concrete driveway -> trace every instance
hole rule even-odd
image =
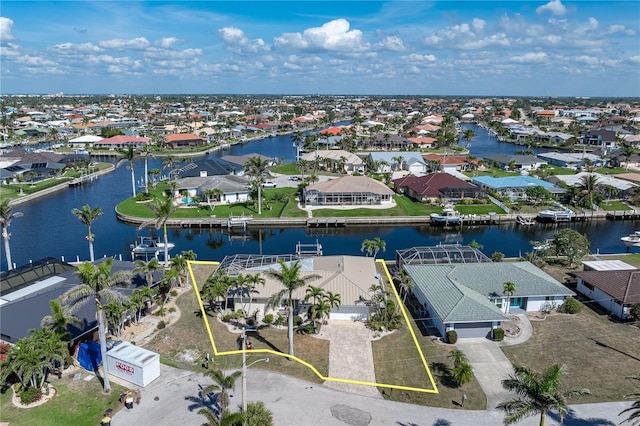
[[[512,394],[503,389],[501,381],[514,371],[511,363],[501,350],[499,344],[484,338],[472,338],[458,340],[455,346],[465,354],[469,363],[473,368],[474,374],[480,385],[487,397],[487,410],[494,410],[497,404],[513,397]]]

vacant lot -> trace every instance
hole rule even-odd
[[[504,352],[514,365],[521,365],[541,371],[556,363],[564,365],[567,371],[564,381],[565,388],[589,388],[593,395],[580,397],[579,403],[595,402],[618,401],[623,399],[623,395],[632,391],[634,383],[625,377],[640,373],[640,332],[637,328],[611,321],[606,316],[597,314],[586,307],[580,314],[574,315],[557,314],[549,316],[543,321],[532,321],[534,329],[533,337],[524,344],[503,348]]]

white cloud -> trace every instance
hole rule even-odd
[[[548,57],[546,53],[542,52],[529,52],[522,55],[512,56],[508,59],[512,62],[521,63],[539,63],[546,62]]]
[[[156,45],[163,48],[169,48],[180,41],[181,40],[175,37],[165,37],[156,41],[155,44]]]
[[[14,40],[13,31],[13,27],[14,23],[11,19],[4,17],[0,17],[0,41],[4,46],[8,42]]]
[[[637,56],[633,56],[629,58],[629,61],[636,63],[640,63],[640,55],[635,55]]]
[[[77,44],[67,42],[63,43],[60,43],[52,46],[48,49],[60,54],[65,54],[69,55],[82,54],[94,53],[103,51],[103,49],[89,42],[85,43]]]
[[[486,23],[486,21],[482,19],[476,18],[474,18],[472,22],[472,26],[475,31],[477,32],[481,32],[484,30]]]
[[[269,50],[269,46],[260,38],[252,40],[247,37],[242,30],[235,27],[224,27],[218,31],[226,45],[227,49],[237,53],[255,53],[267,51]]]
[[[394,36],[387,36],[380,42],[376,44],[376,48],[384,50],[394,51],[398,52],[406,50],[403,41],[400,37]]]
[[[408,62],[414,63],[433,62],[437,59],[435,55],[424,55],[413,53],[412,54],[404,56],[400,58]]]
[[[56,63],[48,59],[42,58],[44,57],[36,56],[25,55],[16,58],[14,62],[30,66],[47,66],[47,67],[56,65]]]
[[[106,49],[125,50],[143,50],[150,46],[150,42],[144,37],[137,37],[139,38],[127,39],[114,39],[102,41],[99,44],[99,46]]]
[[[202,56],[203,52],[202,49],[196,49],[190,48],[182,50],[176,50],[164,49],[155,47],[151,47],[143,53],[144,58],[157,59],[188,59],[200,56]]]
[[[326,23],[320,27],[308,28],[302,33],[284,33],[280,36],[274,39],[274,45],[280,48],[286,48],[302,50],[314,50],[312,51],[324,50],[334,52],[360,52],[367,51],[371,46],[367,43],[363,42],[361,30],[350,30],[350,23],[344,19],[337,19]]]
[[[549,12],[554,15],[564,15],[567,11],[565,6],[561,2],[560,0],[553,0],[543,6],[539,6],[536,10],[537,14],[541,14],[545,12]]]
[[[623,33],[631,36],[636,34],[636,31],[632,29],[628,29],[623,25],[616,24],[608,26],[605,34],[608,34]]]
[[[590,17],[588,21],[588,22],[578,26],[574,29],[574,33],[581,36],[582,35],[588,34],[594,31],[598,28],[599,23],[598,22],[596,18]]]
[[[506,34],[501,32],[484,36],[482,33],[486,24],[481,20],[476,20],[470,25],[466,23],[445,28],[440,30],[424,38],[425,45],[442,48],[447,47],[462,49],[481,49],[493,46],[509,46],[512,42],[507,38]]]

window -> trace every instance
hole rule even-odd
[[[499,298],[495,298],[497,299],[492,299],[492,301],[498,308],[502,308],[503,304],[503,299]]]

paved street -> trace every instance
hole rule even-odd
[[[298,426],[315,425],[321,426],[344,425],[358,426],[375,425],[401,425],[410,426],[446,425],[493,426],[502,424],[503,414],[497,411],[476,411],[433,408],[388,401],[350,394],[276,373],[260,370],[254,367],[248,370],[248,400],[253,401],[263,401],[274,414],[275,424],[279,426],[294,425]],[[112,422],[113,426],[195,425],[202,424],[204,418],[196,413],[202,404],[198,397],[199,385],[210,384],[209,380],[198,374],[186,372],[162,365],[160,378],[143,390],[141,404],[128,411],[124,409],[117,413]],[[622,419],[617,414],[630,405],[629,401],[601,404],[589,404],[572,406],[573,411],[562,424],[570,426],[601,425],[617,425]],[[237,406],[241,404],[241,391],[239,382],[231,399],[232,405]],[[539,417],[531,417],[518,424],[529,426],[539,425]],[[546,426],[559,425],[559,419],[549,415]]]

